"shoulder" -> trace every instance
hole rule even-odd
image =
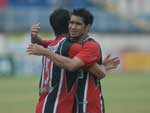
[[[66,39],[66,37],[57,37],[48,44],[51,46],[52,46],[62,42],[62,41]]]
[[[77,43],[73,43],[71,47],[71,48],[76,49],[81,48],[83,46],[81,44]]]
[[[87,48],[96,49],[100,48],[100,44],[94,40],[92,38],[91,40],[87,40],[83,45],[83,48]]]
[[[75,56],[75,55],[79,53],[82,47],[82,45],[78,43],[73,43],[70,48],[69,51],[69,57],[71,57],[71,58]]]

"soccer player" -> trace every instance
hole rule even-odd
[[[68,85],[73,89],[71,90],[64,86],[66,86],[66,78],[64,77],[65,71],[62,69],[58,67],[50,61],[47,57],[43,56],[42,70],[40,82],[39,87],[40,91],[39,96],[39,100],[37,104],[36,111],[36,113],[71,113],[72,111],[72,107],[74,99],[77,78],[75,78],[71,83],[73,84],[69,85],[71,84]],[[49,20],[52,27],[56,36],[55,40],[44,41],[40,40],[40,38],[36,36],[36,31],[32,31],[31,36],[32,42],[40,44],[52,50],[53,48],[53,52],[59,52],[58,47],[59,44],[65,39],[64,36],[66,36],[68,33],[68,23],[70,19],[70,14],[67,10],[63,9],[56,9],[50,16],[50,20]],[[34,25],[38,28],[40,26],[38,25]],[[68,109],[63,109],[66,107],[68,107]],[[37,29],[32,29],[35,30]]]
[[[63,74],[59,73],[58,73],[61,69],[59,68],[48,59],[45,57],[43,57],[43,71],[41,76],[40,87],[40,95],[38,105],[37,103],[36,113],[47,112],[49,113],[54,112],[69,113],[72,111],[72,107],[75,93],[76,86],[77,72],[74,72],[72,73],[68,71],[66,71],[66,75],[65,78]],[[67,25],[69,21],[68,11],[60,9],[55,11],[53,11],[55,12],[51,15],[50,20],[51,25],[57,38],[54,40],[48,41],[44,41],[39,38],[36,34],[40,26],[37,24],[33,26],[34,28],[31,35],[32,35],[32,42],[40,44],[46,47],[49,44],[48,48],[51,49],[57,49],[57,45],[58,45],[64,40],[64,36],[66,36],[68,32],[68,26],[63,26],[66,25]],[[67,84],[67,85],[71,91],[67,92],[64,91],[68,90],[62,86],[64,86],[66,85]],[[74,47],[76,48],[76,47],[80,49],[81,47],[81,46],[77,44],[76,43]],[[61,79],[62,84],[58,84],[61,82],[57,82],[58,79],[58,81]],[[59,85],[60,89],[62,88],[62,90],[57,90]],[[70,80],[64,80],[68,78]],[[66,82],[68,81],[69,82],[68,85]],[[71,45],[70,42],[67,44]],[[70,49],[65,47],[63,47],[67,49]],[[67,107],[67,109],[63,109],[66,107]],[[60,74],[62,75],[60,76],[59,76]],[[57,73],[57,78],[56,76]],[[69,92],[69,97],[68,95]],[[36,41],[35,39],[36,37]]]
[[[46,49],[41,46],[34,44],[29,45],[29,46],[27,50],[29,54],[40,55],[45,55],[57,65],[71,71],[73,71],[83,67],[84,68],[78,72],[80,72],[78,81],[77,98],[77,112],[80,113],[102,113],[103,111],[103,107],[102,103],[103,103],[102,95],[101,91],[100,82],[93,74],[86,70],[86,68],[89,68],[97,62],[97,63],[102,64],[102,59],[100,47],[92,38],[87,35],[88,32],[93,22],[93,17],[91,13],[85,9],[78,9],[73,11],[69,25],[69,29],[70,37],[71,37],[78,40],[82,45],[82,47],[78,54],[73,57],[72,59],[58,55],[50,50]],[[119,64],[119,60],[116,60],[115,63],[109,63],[115,67]],[[63,48],[63,45],[59,46]]]

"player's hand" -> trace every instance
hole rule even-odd
[[[35,44],[30,44],[27,49],[27,53],[30,55],[39,55],[37,56],[45,55],[47,50],[47,49],[39,45]]]
[[[112,56],[110,54],[104,59],[103,64],[105,67],[107,71],[112,69],[116,69],[120,63],[120,61],[119,57],[109,58]]]
[[[31,32],[31,36],[32,38],[37,37],[37,35],[40,29],[40,23],[38,23],[33,25],[32,24]]]

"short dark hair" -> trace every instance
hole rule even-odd
[[[57,9],[51,14],[49,18],[50,24],[56,36],[62,35],[63,34],[68,33],[69,29],[68,31],[68,27],[70,18],[70,12],[68,10],[59,8],[60,9]]]
[[[82,18],[84,23],[86,24],[84,25],[90,25],[88,24],[92,25],[93,23],[94,17],[92,13],[88,10],[84,8],[77,8],[79,9],[74,9],[72,13],[72,15],[78,16]]]

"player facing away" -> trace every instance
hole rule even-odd
[[[94,47],[96,43],[96,45],[98,44],[86,34],[88,33],[91,23],[92,25],[90,18],[91,18],[88,11],[84,9],[77,9],[79,10],[74,10],[74,11],[72,14],[71,19],[69,25],[70,32],[70,36],[72,36],[72,38],[76,38],[79,39],[81,44],[82,44],[82,48],[80,48],[80,52],[72,59],[60,56],[57,54],[55,54],[50,48],[50,51],[47,50],[47,49],[40,47],[37,45],[30,45],[28,49],[29,54],[41,55],[45,55],[46,56],[52,60],[59,66],[65,68],[69,70],[75,70],[80,68],[81,67],[88,68],[94,64],[98,60],[94,61],[93,60],[88,62],[86,58],[87,56],[85,55],[90,55],[87,50],[86,49],[91,50],[86,47],[90,45],[90,49],[91,47],[91,45],[92,43]],[[81,85],[86,86],[87,89],[97,88],[96,89],[98,90],[93,90],[95,95],[100,94],[100,90],[99,87],[97,87],[98,84],[94,83],[99,80],[97,79],[93,76],[93,75],[86,70],[85,69],[83,70],[78,70],[78,75],[79,81],[81,81],[82,84]],[[84,100],[86,97],[86,99],[90,98],[90,95],[86,95],[84,94],[89,92],[84,89],[80,89],[80,85],[78,81],[77,101],[78,99],[77,104],[78,102],[77,112],[82,113],[86,110],[85,112],[101,113],[98,110],[98,109],[93,108],[93,112],[88,109],[83,109],[89,104],[90,106],[91,101],[87,102],[88,101],[84,102]],[[111,62],[112,60],[108,63],[110,65],[105,65],[107,69],[116,68],[119,63],[119,60],[116,59],[115,58],[113,63]],[[87,87],[85,83],[85,81],[84,83],[85,80],[90,82],[88,83]],[[81,94],[86,96],[84,97],[82,95],[80,99],[79,97],[79,93],[80,94],[83,93]],[[100,106],[102,105],[98,103],[97,103],[94,105]],[[85,17],[88,17],[89,20],[88,21],[84,18]],[[62,44],[64,45],[67,42],[69,42],[65,40],[66,41]],[[98,46],[97,45],[95,51],[96,50],[100,47]],[[81,15],[77,14],[82,11]],[[97,54],[98,53],[100,54],[100,50],[99,52],[97,50]],[[64,46],[60,45],[58,46],[62,47]],[[70,82],[70,79],[68,79],[68,82]],[[85,61],[82,59],[85,58]],[[97,59],[96,57],[94,60]],[[96,100],[93,101],[97,102]],[[82,16],[84,15],[84,16],[83,18]],[[98,59],[100,57],[99,55]],[[91,58],[87,59],[89,60]],[[93,77],[91,78],[90,76],[91,76]],[[64,107],[63,104],[62,107]],[[63,111],[59,112],[62,113],[62,112]],[[72,25],[72,29],[71,27]],[[73,48],[72,46],[71,48]],[[76,48],[75,46],[74,48]],[[92,56],[88,56],[90,57]],[[100,74],[99,72],[98,74]],[[92,75],[88,75],[90,74]],[[100,107],[99,109],[101,109]],[[83,12],[83,15],[82,14]],[[71,64],[73,65],[70,65]],[[95,86],[92,86],[93,85]]]
[[[40,88],[39,100],[36,109],[36,113],[71,113],[72,111],[73,104],[74,100],[74,97],[77,85],[77,72],[73,72],[66,71],[63,69],[57,66],[50,60],[47,57],[43,56],[42,66],[42,70],[40,82],[39,86]],[[36,34],[32,33],[32,42],[40,44],[46,47],[50,50],[57,53],[58,54],[64,54],[66,53],[62,53],[62,48],[58,45],[62,45],[62,44],[65,39],[64,35],[65,36],[66,36],[68,32],[68,23],[70,19],[70,14],[67,10],[63,9],[57,9],[51,14],[50,19],[50,23],[53,29],[56,36],[55,40],[44,41],[40,40],[40,38],[36,36]],[[68,74],[71,74],[70,79],[73,80],[68,83],[68,77],[67,79]],[[67,53],[68,50],[64,51]],[[66,108],[67,106],[67,110]]]

